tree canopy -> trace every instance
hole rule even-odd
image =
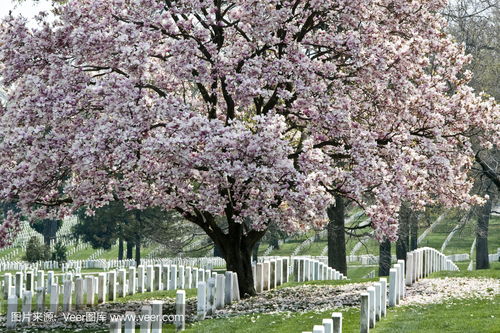
[[[338,194],[357,202],[366,210],[377,237],[397,238],[397,213],[403,200],[417,207],[437,201],[449,205],[465,205],[479,201],[468,194],[472,184],[466,175],[474,160],[469,137],[481,133],[484,147],[499,143],[499,112],[492,99],[476,95],[468,85],[471,73],[461,70],[471,59],[442,31],[445,20],[436,13],[446,3],[441,0],[398,1],[388,0],[264,0],[213,1],[191,0],[80,0],[57,6],[55,21],[46,23],[42,14],[39,29],[29,29],[24,18],[10,17],[3,21],[0,36],[1,80],[8,90],[7,102],[0,112],[0,200],[18,200],[23,211],[42,216],[51,212],[58,216],[86,206],[89,213],[113,200],[122,200],[127,208],[159,207],[180,212],[187,219],[201,227],[221,247],[226,257],[242,251],[244,258],[272,222],[287,233],[325,224],[332,195]],[[215,222],[223,215],[226,225]],[[6,223],[14,223],[14,213]]]

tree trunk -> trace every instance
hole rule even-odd
[[[236,223],[233,218],[234,214],[233,207],[228,204],[225,210],[227,225],[227,230],[220,227],[217,222],[214,216],[207,212],[200,212],[196,215],[191,214],[180,209],[177,210],[182,213],[184,217],[201,227],[212,240],[216,248],[220,248],[226,263],[227,270],[237,273],[240,295],[243,298],[256,295],[252,271],[252,251],[257,243],[265,234],[266,230],[259,231],[250,229],[248,222]]]
[[[258,257],[258,252],[260,244],[260,241],[257,241],[252,250],[252,260],[256,262]]]
[[[119,239],[118,252],[118,260],[123,260],[124,243],[123,239],[120,235]]]
[[[141,261],[141,241],[139,236],[137,236],[135,244],[135,255],[136,267],[140,265]]]
[[[44,245],[49,246],[50,246],[50,238],[49,234],[45,232],[45,229],[43,235],[44,241]]]
[[[127,241],[126,250],[126,258],[129,259],[133,259],[134,242],[130,241],[131,240]]]
[[[279,238],[277,237],[272,237],[270,243],[271,246],[273,246],[273,249],[279,250]]]
[[[232,248],[226,253],[224,253],[226,262],[227,270],[232,271],[237,273],[240,292],[240,296],[243,297],[253,296],[257,294],[254,287],[254,282],[253,278],[252,269],[251,259],[252,249],[242,244],[240,246],[235,242],[230,242],[227,248]]]
[[[215,243],[214,244],[214,251],[213,253],[214,257],[223,257],[223,252],[220,246]]]
[[[379,276],[389,276],[390,269],[391,263],[391,244],[389,240],[385,240],[379,244]]]
[[[257,231],[253,230],[245,232],[242,223],[236,223],[231,220],[232,212],[225,213],[229,218],[227,234],[219,229],[209,234],[217,245],[222,249],[223,258],[225,258],[227,271],[237,272],[240,293],[240,297],[243,298],[256,295],[252,271],[252,251],[257,243],[264,235],[266,231]]]
[[[139,224],[139,228],[138,232],[135,233],[135,247],[136,245],[135,251],[135,255],[136,267],[140,265],[141,263],[141,234],[143,226],[143,221],[142,217],[141,212],[140,210],[136,210],[135,216]]]
[[[488,233],[489,221],[492,207],[493,199],[493,193],[489,193],[490,197],[484,206],[480,208],[479,213],[476,231],[476,269],[489,269],[490,267],[489,261],[488,242]]]
[[[398,260],[401,259],[406,261],[409,244],[409,232],[410,218],[412,213],[410,209],[405,205],[401,205],[400,213],[399,216],[399,220],[398,239],[396,243],[396,256]]]
[[[57,241],[57,237],[58,223],[60,221],[54,220],[51,221],[50,234],[51,241],[54,245]]]
[[[58,220],[48,219],[47,219],[43,221],[43,230],[44,244],[47,246],[51,246],[52,240],[54,240],[53,244],[54,243],[56,242],[56,237]]]
[[[340,196],[335,196],[335,206],[331,206],[326,210],[330,221],[327,227],[328,235],[328,265],[347,276],[346,248],[345,243],[345,210],[344,199]]]
[[[418,248],[418,216],[414,211],[410,216],[410,251],[412,251]]]

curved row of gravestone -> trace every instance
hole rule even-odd
[[[316,280],[335,280],[348,279],[343,274],[328,266],[326,262],[327,258],[322,258],[316,259],[308,257],[274,257],[271,259],[264,259],[260,262],[257,262],[252,265],[252,270],[254,281],[254,285],[257,293],[274,288],[289,281],[292,276],[295,282],[302,282]]]
[[[33,263],[29,263],[24,261],[16,261],[0,260],[0,271],[9,271],[16,270],[20,271],[40,269],[49,270],[56,269],[62,269],[63,272],[72,270],[91,269],[101,269],[108,270],[114,268],[126,268],[136,266],[136,261],[132,259],[116,260],[96,259],[92,260],[70,260],[65,263],[60,264],[56,261],[41,261]],[[225,262],[222,258],[216,257],[202,257],[200,258],[164,258],[142,259],[141,261],[144,265],[168,263],[188,266],[204,267],[208,265],[212,267],[217,266],[224,266]]]
[[[445,255],[433,248],[421,248],[407,253],[407,259],[397,261],[390,270],[389,281],[389,289],[387,295],[387,278],[382,278],[372,286],[367,288],[367,292],[361,294],[360,329],[360,333],[368,333],[371,328],[375,327],[375,323],[386,316],[387,306],[393,307],[399,304],[401,300],[406,294],[406,287],[411,285],[420,279],[426,277],[433,272],[442,271],[459,271],[458,267],[449,259]],[[342,333],[342,317],[341,313],[334,313],[331,319],[324,319],[322,325],[315,325],[313,329],[312,333]]]
[[[9,273],[4,274],[2,293],[7,300],[7,319],[6,326],[11,329],[17,325],[16,319],[18,299],[22,296],[22,309],[21,316],[29,318],[32,313],[32,298],[36,296],[37,312],[42,314],[45,310],[45,299],[50,293],[50,312],[56,314],[59,309],[60,294],[62,297],[62,311],[71,311],[74,298],[76,309],[108,301],[113,301],[118,297],[159,290],[174,290],[178,288],[196,288],[199,281],[206,281],[212,274],[211,267],[220,264],[220,258],[205,258],[201,261],[197,258],[193,262],[197,261],[204,264],[208,269],[181,265],[172,262],[182,260],[175,259],[151,260],[154,264],[132,266],[127,269],[123,268],[104,273],[88,273],[83,276],[79,273],[68,272],[56,275],[53,271],[49,271],[46,277],[44,270],[37,270],[18,272],[13,275]],[[60,286],[58,279],[62,275],[62,283]]]

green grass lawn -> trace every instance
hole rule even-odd
[[[460,253],[470,253],[471,247],[473,243],[475,236],[475,225],[471,223],[467,223],[461,230],[457,231],[453,237],[448,244],[444,251],[445,255]]]
[[[303,255],[320,256],[322,251],[327,244],[327,240],[319,240],[321,241],[316,241],[307,246],[303,247],[299,254],[299,255]]]
[[[0,255],[0,259],[6,259],[5,257],[11,253],[12,253],[17,249],[15,248],[10,248],[2,250],[1,249]],[[19,257],[19,253],[18,255],[15,256],[18,257]]]
[[[206,256],[210,249],[210,253],[213,254],[213,246],[208,246],[202,248],[190,251],[185,251],[184,253],[186,257],[190,257],[195,258],[202,257]]]
[[[451,332],[469,333],[490,332],[500,332],[500,297],[496,297],[493,301],[480,299],[452,300],[442,304],[434,304],[422,306],[410,306],[389,308],[387,317],[378,322],[376,328],[372,332],[426,333]],[[343,318],[343,332],[359,332],[359,309],[355,307],[324,311],[289,313],[259,314],[208,320],[187,326],[187,332],[212,333],[239,332],[244,333],[261,332],[277,333],[311,331],[314,325],[320,325],[323,318],[329,318],[334,311],[342,312]],[[431,277],[453,276],[476,277],[489,277],[500,278],[500,263],[494,263],[489,270],[434,273]],[[362,279],[356,278],[351,280],[335,281],[313,281],[302,283],[290,282],[279,287],[284,288],[305,284],[316,285],[337,285],[371,281],[375,281],[379,279]]]
[[[281,245],[279,249],[273,249],[270,254],[270,256],[290,256],[297,246],[298,246],[307,238],[305,237],[298,239],[292,239]]]
[[[449,301],[443,304],[434,304],[423,306],[408,306],[389,309],[387,317],[377,323],[375,328],[370,332],[409,332],[442,333],[440,332],[495,333],[500,332],[500,295],[493,300],[478,299],[458,300]]]
[[[490,263],[490,269],[480,270],[467,271],[466,269],[469,262],[463,262],[459,267],[461,271],[444,271],[432,273],[429,277],[442,277],[440,278],[449,277],[472,277],[476,278],[481,277],[495,278],[500,279],[500,262],[496,262]],[[464,268],[460,266],[466,266]]]
[[[90,259],[88,258],[98,250],[91,247],[89,247],[82,250],[76,252],[72,255],[67,258],[70,260],[85,260]]]
[[[378,266],[369,266],[357,267],[353,267],[348,264],[347,275],[348,278],[351,279],[361,278],[369,273],[374,270],[375,270],[375,276],[378,276]]]
[[[500,216],[492,216],[490,220],[488,235],[488,241],[489,253],[496,253],[498,248],[500,248]]]
[[[434,232],[434,231],[428,234],[426,238],[418,245],[421,247],[431,247],[440,250],[442,245],[449,233],[454,228],[451,225],[451,229],[444,232]],[[436,229],[438,229],[437,226]]]
[[[308,331],[312,331],[313,326],[322,323],[322,319],[329,318],[334,311],[328,310],[329,311],[292,313],[260,314],[233,317],[222,319],[215,319],[207,320],[187,326],[185,332],[208,333],[226,333],[230,332],[243,333],[265,332],[284,333]],[[343,327],[343,332],[359,332],[359,325],[356,320],[359,315],[359,309],[353,308],[343,308],[335,311],[342,312],[344,320]]]

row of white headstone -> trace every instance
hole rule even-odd
[[[336,280],[347,279],[344,275],[329,266],[325,263],[321,261],[307,257],[271,257],[274,259],[265,260],[262,262],[253,263],[252,270],[255,288],[257,293],[275,288],[280,285],[288,282],[292,273],[295,281],[300,282],[318,280]]]
[[[282,284],[288,282],[289,276],[289,258],[285,257],[286,258],[278,258],[267,261],[254,263],[252,266],[252,271],[254,283],[254,287],[257,293],[268,290],[273,289]]]
[[[406,287],[434,272],[446,270],[447,271],[455,271],[459,270],[457,266],[443,254],[435,249],[426,247],[417,249],[407,253],[406,263],[404,260],[398,260],[390,270],[389,277],[389,291],[387,300],[387,282],[386,278],[380,278],[379,282],[375,283],[371,287],[367,288],[367,292],[361,294],[360,329],[360,333],[368,333],[370,328],[375,327],[375,322],[386,316],[386,306],[393,307],[399,304],[406,294]]]
[[[30,314],[32,299],[36,292],[38,311],[43,313],[46,293],[50,293],[50,312],[57,313],[59,308],[59,294],[63,295],[62,309],[66,312],[72,310],[72,303],[74,298],[76,310],[88,306],[92,306],[96,303],[103,303],[114,300],[118,297],[159,290],[173,290],[187,288],[196,288],[200,281],[206,282],[212,275],[212,271],[190,266],[174,265],[140,265],[136,267],[129,267],[128,270],[123,268],[105,273],[100,273],[96,275],[86,274],[83,278],[81,274],[64,273],[62,286],[58,284],[58,280],[53,271],[49,271],[45,280],[45,272],[41,270],[37,271],[19,272],[15,274],[15,284],[11,273],[5,273],[3,292],[8,301],[7,322],[7,328],[14,328],[16,324],[13,318],[18,306],[18,299],[22,297],[22,309],[23,316]]]
[[[0,271],[9,271],[16,270],[20,271],[40,269],[49,270],[57,269],[61,268],[64,271],[79,269],[88,269],[92,268],[108,270],[114,268],[126,268],[137,265],[134,259],[115,260],[98,259],[76,260],[70,260],[60,265],[57,261],[41,261],[34,263],[30,263],[23,261],[12,261],[0,259]],[[217,257],[205,257],[203,258],[166,258],[144,259],[141,261],[144,265],[151,264],[176,264],[186,266],[207,267],[224,266],[225,262],[224,259]]]
[[[341,333],[342,331],[342,313],[338,312],[334,312],[334,314],[333,312],[330,320],[330,318],[322,320],[322,325],[314,325],[313,328],[312,332],[302,332],[305,333]]]
[[[13,275],[5,272],[3,281],[1,281],[3,293],[3,296],[6,300],[11,294],[15,294],[18,298],[22,297],[23,290],[29,290],[33,291],[40,287],[46,287],[50,288],[55,274],[53,271],[49,271],[46,279],[43,270],[39,269],[39,265],[34,265],[32,270],[23,270],[18,272]],[[177,271],[179,276],[183,275],[185,271],[186,279],[185,277],[186,284],[191,284],[187,288],[195,287],[197,281],[195,277],[190,279],[190,275],[199,277],[201,271],[210,271],[213,266],[222,264],[220,258],[209,258],[201,259],[197,258],[189,259],[181,259],[175,258],[173,259],[163,259],[145,260],[146,265],[138,269],[140,277],[141,272],[147,271],[144,267],[155,267],[161,266],[163,271],[167,272],[167,267],[174,266],[178,267]],[[122,261],[112,263],[122,268],[114,273],[118,276],[126,275],[126,269],[123,268],[127,266],[128,262]],[[76,265],[73,272],[75,277],[81,277],[80,270],[82,265]],[[202,264],[204,268],[191,267],[188,263],[195,264]],[[130,277],[131,272],[136,271],[134,266],[128,267]],[[182,278],[179,277],[179,286],[183,287]],[[71,273],[67,273],[63,276],[72,276]],[[138,280],[136,284],[140,283],[141,278],[135,278]],[[158,271],[158,276],[162,276],[162,272]],[[149,280],[145,280],[146,287]],[[157,278],[157,282],[162,279]],[[183,265],[184,262],[189,265]],[[189,281],[195,281],[194,283]]]
[[[295,278],[295,282],[302,282],[316,280],[343,280],[348,278],[338,271],[330,267],[324,262],[315,259],[307,258],[302,258],[293,258],[293,271]]]
[[[225,306],[240,300],[238,279],[236,272],[227,271],[223,274],[219,274],[212,272],[210,277],[205,281],[198,281],[197,288],[197,320],[204,320],[206,316],[214,314],[216,310],[221,309]],[[141,319],[140,326],[141,332],[161,332],[162,320],[157,319],[162,316],[161,301],[154,301],[148,306],[144,306],[141,310]],[[185,329],[186,294],[184,290],[177,290],[176,297],[174,324],[177,331],[181,331]],[[121,331],[124,327],[124,332],[129,333],[135,332],[136,324],[136,314],[133,312],[127,312],[122,320],[117,319],[110,322],[110,333],[117,333]]]

